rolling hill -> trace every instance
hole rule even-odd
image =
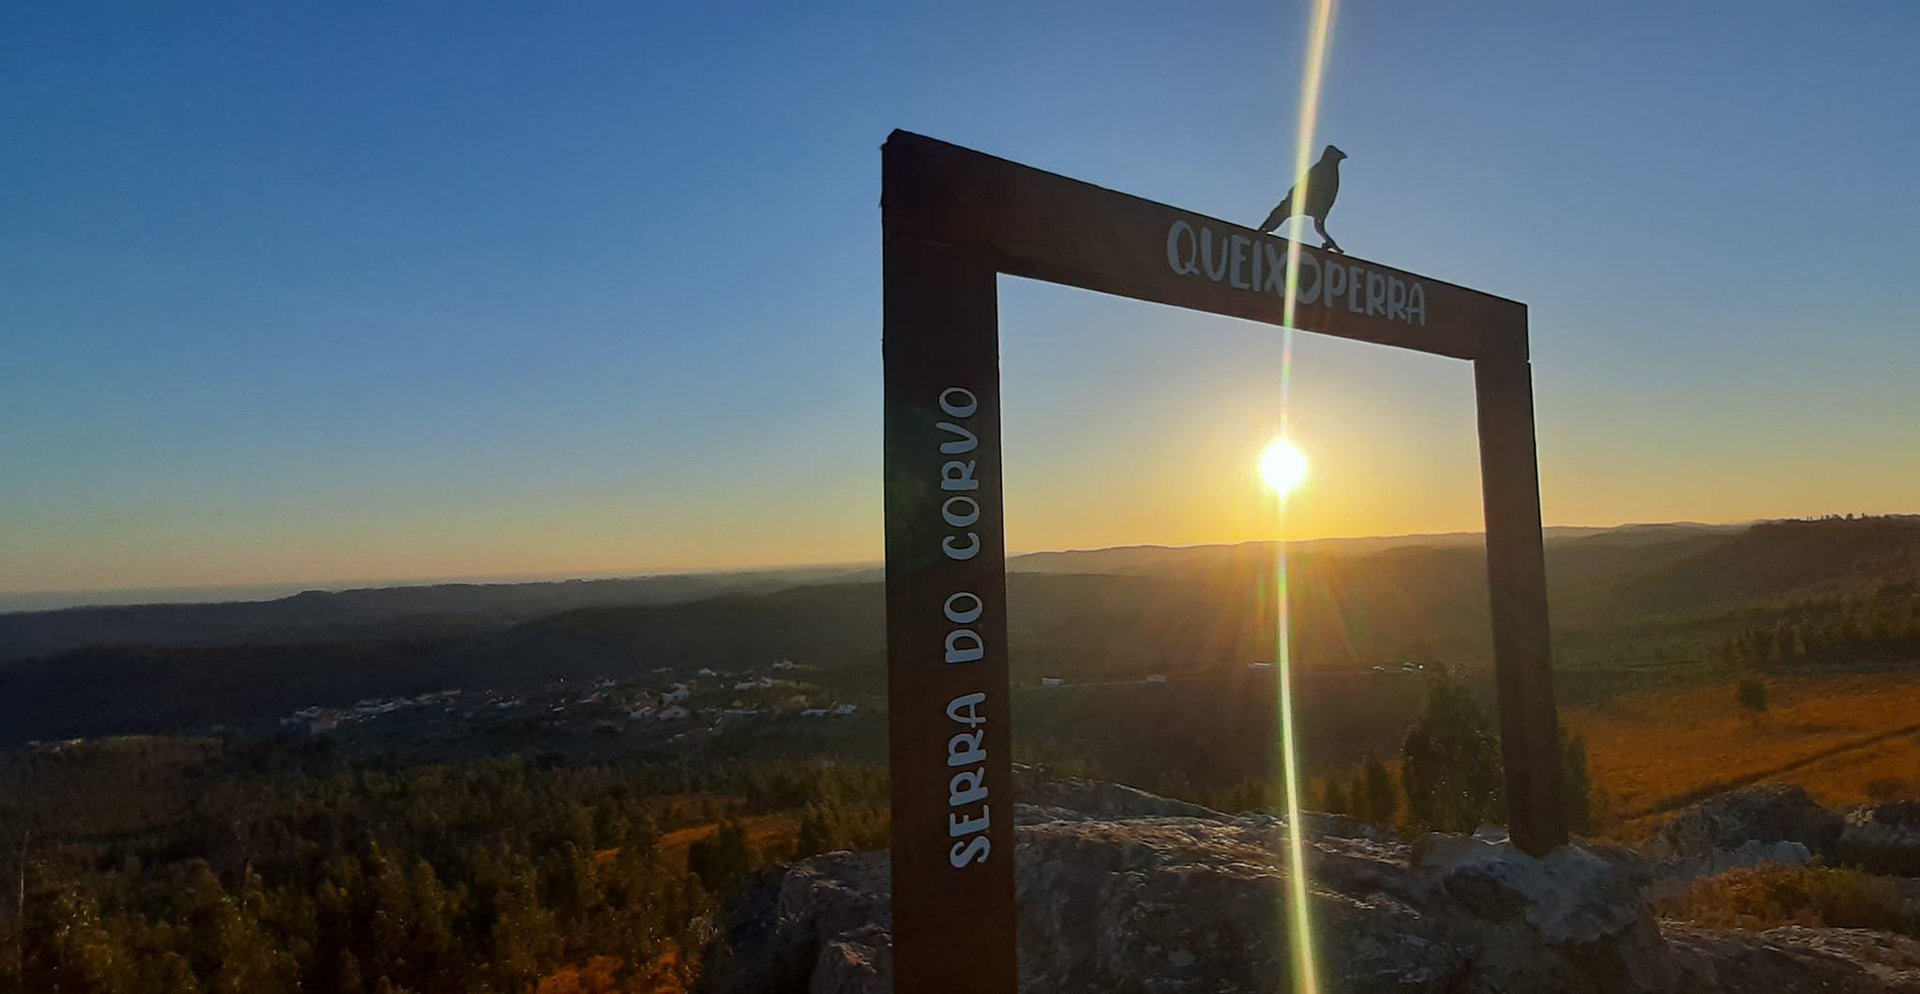
[[[660,578],[656,581],[351,592],[245,605],[86,609],[0,618],[15,650],[37,638],[57,645],[92,635],[101,643],[0,664],[0,741],[120,731],[186,730],[269,717],[299,707],[448,686],[513,687],[560,677],[639,677],[657,670],[738,669],[785,657],[810,665],[819,680],[845,692],[877,695],[884,687],[884,603],[878,579],[835,582],[775,575],[763,579]],[[1588,699],[1657,673],[1677,680],[1713,664],[1708,649],[1796,596],[1816,597],[1920,577],[1920,516],[1765,523],[1748,527],[1648,526],[1557,534],[1547,544],[1557,658],[1570,696]],[[1267,602],[1274,548],[1251,545],[1100,550],[1016,559],[1009,581],[1009,620],[1015,683],[1034,686],[1045,675],[1082,683],[1138,680],[1146,674],[1219,672],[1273,656]],[[1307,670],[1348,673],[1413,657],[1478,668],[1489,655],[1484,562],[1476,536],[1443,536],[1432,544],[1300,547],[1290,561],[1295,661]]]
[[[313,590],[274,600],[101,606],[0,613],[0,662],[100,644],[193,645],[312,642],[446,636],[492,630],[576,608],[605,605],[682,603],[737,592],[763,592],[841,577],[857,571],[855,566],[725,573],[683,574],[617,579],[488,584],[453,583],[340,590]]]

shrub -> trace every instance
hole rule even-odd
[[[1380,823],[1392,823],[1398,808],[1398,794],[1385,764],[1375,755],[1369,752],[1363,761],[1364,794],[1367,801],[1366,805],[1370,820]]]
[[[795,858],[802,859],[821,853],[844,847],[846,843],[839,806],[830,801],[807,803],[798,827],[795,845]]]
[[[1504,818],[1499,742],[1487,714],[1466,684],[1444,675],[1434,680],[1423,712],[1410,727],[1403,744],[1403,783],[1408,802],[1409,820],[1417,827],[1450,832],[1470,832],[1483,823]]]
[[[1326,813],[1335,814],[1350,814],[1350,805],[1341,778],[1336,774],[1329,774],[1324,781],[1321,806]]]
[[[1579,734],[1563,735],[1562,750],[1562,809],[1568,829],[1573,832],[1586,833],[1592,831],[1594,823],[1593,793],[1588,766],[1585,737]]]
[[[1764,682],[1754,677],[1749,677],[1740,681],[1736,690],[1736,698],[1742,706],[1756,713],[1766,710],[1768,702],[1768,692]]]
[[[759,854],[750,842],[745,827],[736,819],[728,818],[722,821],[715,832],[693,843],[690,848],[688,858],[689,867],[708,891],[718,893],[726,890],[757,867],[760,861]]]
[[[1664,917],[1680,918],[1708,926],[1763,929],[1786,925],[1866,928],[1920,935],[1920,924],[1903,914],[1899,890],[1893,881],[1854,870],[1814,865],[1792,867],[1769,864],[1733,870],[1718,876],[1694,880],[1681,898],[1653,902],[1655,912]]]

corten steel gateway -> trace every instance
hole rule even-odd
[[[996,277],[1002,273],[1273,324],[1283,324],[1287,239],[1083,183],[918,135],[895,131],[883,147],[886,590],[895,983],[906,994],[1012,994],[1016,983],[1013,823]],[[1294,328],[1469,360],[1474,363],[1498,700],[1511,835],[1517,846],[1538,856],[1567,839],[1559,800],[1560,746],[1552,687],[1526,308],[1518,302],[1302,245]]]

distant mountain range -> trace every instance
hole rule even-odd
[[[878,581],[884,568],[873,563],[728,572],[676,574],[625,578],[489,583],[434,583],[300,592],[272,599],[162,601],[0,612],[0,662],[100,644],[193,645],[327,641],[345,638],[415,638],[484,632],[578,608],[681,603],[731,593],[762,593],[815,583]],[[1140,573],[1222,559],[1271,557],[1277,542],[1182,547],[1142,546],[1026,553],[1009,558],[1011,572],[1054,573]],[[1403,548],[1479,548],[1480,533],[1460,532],[1396,536],[1318,539],[1291,543],[1296,555],[1355,556]],[[1605,535],[1618,542],[1659,541],[1685,536],[1735,532],[1746,526],[1678,523],[1622,526],[1611,528],[1547,527],[1548,543]]]
[[[1242,543],[1189,546],[1146,545],[1030,553],[1012,557],[1009,570],[1021,572],[1130,572],[1219,555],[1240,555],[1250,551],[1269,557],[1283,544],[1276,541],[1255,541]],[[1369,554],[1407,548],[1481,548],[1484,544],[1483,532],[1449,532],[1388,536],[1329,538],[1286,543],[1295,555],[1349,556]],[[1678,523],[1636,524],[1608,527],[1550,526],[1543,529],[1544,540],[1550,544],[1604,535],[1607,542],[1627,545],[1656,543],[1697,536],[1734,533],[1748,528],[1747,524]]]
[[[329,591],[312,590],[270,600],[96,606],[0,613],[0,662],[98,644],[193,645],[327,641],[349,638],[427,637],[495,630],[523,621],[583,607],[686,602],[727,593],[760,592],[878,572],[874,568],[829,566],[726,573],[679,574],[633,578],[501,583],[447,583]]]

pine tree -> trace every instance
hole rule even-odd
[[[1340,778],[1336,775],[1331,774],[1326,777],[1323,787],[1323,799],[1322,806],[1327,813],[1336,814],[1345,814],[1349,812],[1350,808],[1347,797]]]
[[[1410,819],[1418,826],[1446,832],[1470,832],[1483,823],[1503,819],[1502,772],[1498,741],[1487,714],[1466,684],[1445,675],[1433,681],[1424,710],[1410,728],[1402,746],[1403,778]]]
[[[1359,821],[1371,823],[1376,820],[1366,788],[1364,769],[1354,768],[1346,792],[1350,814]]]
[[[837,806],[829,802],[807,804],[797,832],[795,857],[802,858],[839,848],[844,845],[840,813]]]
[[[709,891],[718,893],[725,890],[757,865],[757,854],[749,842],[746,831],[737,819],[728,818],[722,821],[714,833],[694,843],[689,852],[689,868]]]
[[[1385,763],[1370,751],[1363,760],[1364,781],[1370,820],[1379,823],[1390,823],[1394,820],[1398,807],[1398,795]]]
[[[1587,747],[1583,734],[1563,735],[1562,809],[1569,830],[1584,833],[1592,830],[1592,790],[1587,758]]]

